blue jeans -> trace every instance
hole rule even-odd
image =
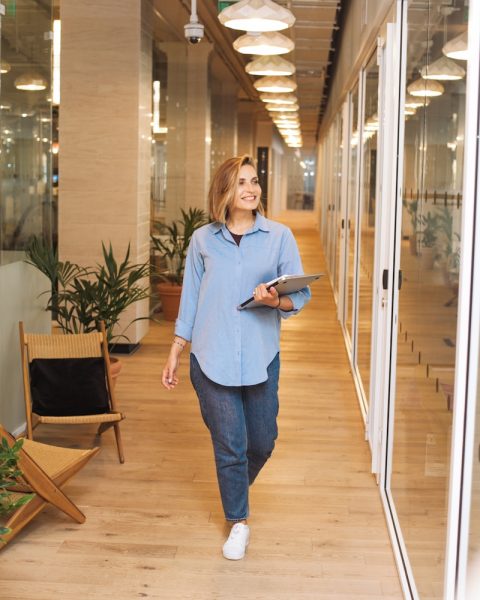
[[[195,356],[190,354],[190,375],[193,386],[198,396],[203,419],[210,432],[213,444],[218,482],[225,516],[228,521],[239,521],[247,518],[249,512],[248,503],[248,494],[249,488],[273,451],[278,432],[276,420],[278,413],[278,383],[280,362],[278,353],[267,369],[268,380],[259,384],[247,386],[223,386],[212,381],[203,373]]]

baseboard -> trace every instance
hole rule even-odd
[[[25,433],[27,426],[26,422],[22,422],[24,423],[11,432],[14,437],[17,437],[22,435]]]
[[[117,343],[113,344],[109,344],[109,352],[112,354],[132,354],[137,351],[140,347],[140,343]]]

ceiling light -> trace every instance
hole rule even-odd
[[[294,112],[298,111],[300,105],[296,104],[286,104],[282,105],[278,104],[273,104],[267,103],[265,106],[266,109],[271,112]]]
[[[295,22],[295,17],[291,11],[277,4],[271,0],[240,0],[240,1],[222,10],[218,17],[220,21],[223,25],[232,29],[253,32],[264,32],[279,31],[291,27]]]
[[[248,33],[241,36],[234,41],[233,46],[235,50],[243,54],[258,55],[263,55],[267,56],[285,54],[291,52],[295,46],[293,41],[283,34],[276,32],[268,32],[260,34]]]
[[[412,109],[420,108],[426,106],[430,103],[429,99],[425,97],[421,99],[415,97],[408,94],[405,100],[405,108]]]
[[[4,101],[3,100],[0,104],[0,110],[4,110],[7,111],[11,109],[11,103]]]
[[[283,129],[279,129],[280,133],[283,135],[290,137],[295,136],[298,132],[297,130],[293,129],[285,129],[281,128]]]
[[[33,91],[38,91],[46,89],[47,85],[46,79],[41,75],[37,73],[33,72],[29,72],[19,76],[15,80],[15,87],[20,90]]]
[[[280,76],[288,76],[294,74],[296,69],[294,64],[278,56],[261,56],[246,65],[245,69],[248,74],[259,76],[271,76],[275,75]]]
[[[296,129],[300,131],[300,125],[299,123],[283,121],[281,123],[277,122],[275,122],[276,127],[280,129],[285,128],[292,129]]]
[[[290,93],[279,94],[269,93],[264,92],[260,94],[260,100],[266,103],[275,104],[294,104],[298,102],[297,98],[294,94]]]
[[[416,113],[416,109],[412,107],[405,107],[404,112],[405,115],[409,115],[410,116],[415,114]]]
[[[448,57],[452,59],[463,60],[468,60],[468,32],[466,29],[463,33],[449,41],[443,46],[442,52]]]
[[[11,68],[10,64],[6,61],[2,60],[0,66],[0,73],[3,74],[7,73],[9,72]]]
[[[438,81],[434,80],[427,80],[420,78],[411,83],[407,88],[407,90],[412,96],[421,97],[433,97],[442,95],[444,92],[444,87]]]
[[[272,76],[268,77],[263,77],[254,82],[254,86],[257,91],[264,92],[281,92],[281,93],[293,91],[297,88],[297,84],[292,80],[285,77],[281,77]]]
[[[451,59],[445,56],[443,56],[428,65],[426,65],[419,71],[423,79],[432,80],[458,80],[465,77],[465,70]]]

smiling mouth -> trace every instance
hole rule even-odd
[[[249,196],[245,196],[241,198],[243,199],[241,200],[254,201],[258,198],[256,196],[250,195]]]

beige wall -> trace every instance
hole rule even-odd
[[[61,257],[88,266],[101,259],[101,242],[112,243],[115,252],[120,258],[130,242],[132,260],[139,263],[149,259],[151,122],[151,63],[150,6],[147,0],[140,2],[122,2],[107,0],[99,3],[95,0],[61,0],[62,33],[59,180],[59,248]],[[130,326],[128,333],[131,342],[140,341],[148,327],[145,320]],[[122,329],[131,319],[148,314],[147,302],[133,307],[123,320]]]
[[[49,282],[46,277],[33,267],[21,261],[0,267],[0,422],[11,432],[20,433],[25,423],[25,416],[18,325],[19,321],[23,321],[27,332],[40,333],[50,333],[51,325],[50,313],[45,311],[46,296],[39,296],[49,289]]]

